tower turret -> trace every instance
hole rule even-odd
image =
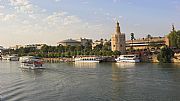
[[[116,32],[117,34],[121,34],[119,22],[117,20],[116,27]]]

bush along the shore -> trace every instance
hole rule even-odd
[[[161,49],[160,53],[158,54],[157,58],[160,63],[171,63],[172,61],[173,56],[174,58],[174,53],[172,49],[167,46],[163,46]]]

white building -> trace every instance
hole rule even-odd
[[[9,47],[9,49],[17,50],[18,49],[24,46],[20,45],[16,45],[14,46]]]
[[[4,50],[3,46],[0,46],[0,52],[1,54],[2,50]]]
[[[41,49],[42,47],[43,46],[47,44],[28,44],[30,45],[25,45],[25,48],[30,48]]]
[[[92,39],[80,38],[80,40],[78,41],[80,41],[82,46],[87,46],[89,44],[93,45],[92,44]]]

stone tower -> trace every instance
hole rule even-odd
[[[126,54],[126,45],[125,38],[125,34],[121,33],[120,28],[119,22],[117,22],[116,25],[116,31],[112,34],[111,39],[111,47],[112,51],[120,51],[121,53],[122,54]]]

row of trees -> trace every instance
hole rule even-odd
[[[20,56],[30,55],[42,57],[51,58],[66,57],[70,57],[80,55],[94,55],[105,56],[120,55],[120,52],[118,51],[114,51],[116,52],[111,51],[111,42],[110,40],[108,41],[107,42],[103,44],[103,43],[96,45],[92,50],[92,45],[89,43],[88,42],[86,46],[64,46],[60,45],[56,46],[51,46],[45,45],[40,48],[42,49],[37,49],[32,47],[26,48],[21,47],[21,48],[14,50],[7,50],[3,52],[5,53],[18,54]]]

